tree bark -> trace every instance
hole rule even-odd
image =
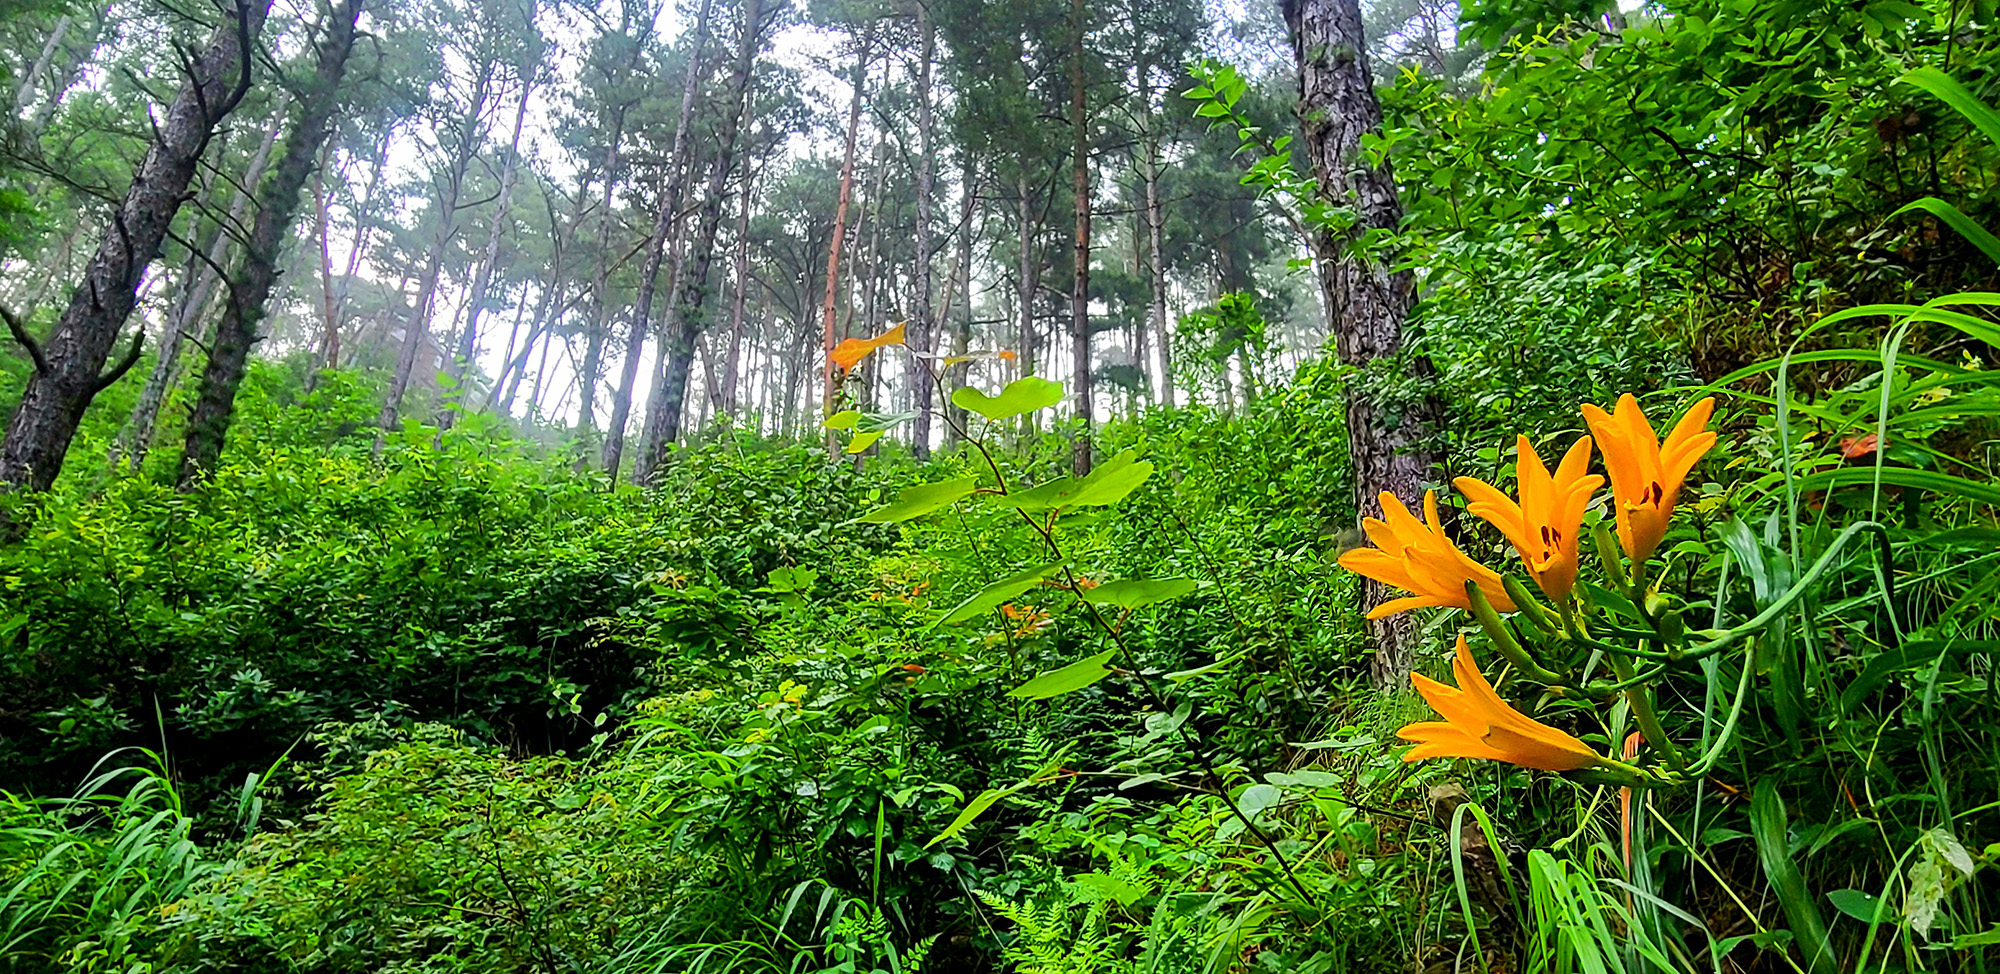
[[[430,251],[406,325],[403,342],[389,392],[379,416],[374,451],[379,454],[386,443],[386,437],[397,425],[401,405],[411,380],[416,359],[427,334],[431,308],[448,244],[457,231],[457,214],[467,172],[479,141],[480,125],[494,70],[494,61],[488,60],[480,65],[478,75],[438,197],[439,209]]]
[[[1017,294],[1019,317],[1018,331],[1017,378],[1034,374],[1037,365],[1036,354],[1037,343],[1034,328],[1034,301],[1039,285],[1038,276],[1039,262],[1034,259],[1034,240],[1036,232],[1029,190],[1029,181],[1024,167],[1017,177],[1017,216],[1019,243]],[[1034,416],[1030,413],[1024,420],[1032,426]]]
[[[931,365],[920,357],[933,348],[936,328],[932,318],[931,230],[935,171],[931,65],[935,54],[935,29],[930,21],[928,0],[916,0],[917,28],[921,36],[915,95],[918,101],[919,158],[916,176],[916,207],[914,245],[914,304],[907,336],[914,354],[906,357],[906,379],[915,416],[912,422],[912,450],[917,460],[928,460],[930,453],[932,394]]]
[[[251,199],[251,188],[260,184],[273,148],[282,129],[281,121],[274,121],[251,160],[229,206],[226,226],[220,223],[197,244],[203,256],[190,259],[191,282],[174,309],[168,331],[162,335],[154,367],[119,440],[130,470],[140,471],[151,447],[159,412],[177,378],[184,343],[194,333],[221,277],[216,268],[226,266],[235,239],[227,229],[243,226]]]
[[[1414,299],[1411,275],[1354,255],[1347,244],[1369,230],[1396,231],[1402,215],[1389,165],[1370,167],[1360,149],[1362,135],[1380,129],[1382,117],[1366,59],[1359,0],[1281,0],[1301,80],[1299,110],[1304,141],[1323,199],[1356,212],[1356,224],[1343,235],[1318,227],[1313,238],[1318,274],[1331,320],[1337,354],[1345,365],[1363,367],[1376,359],[1403,357],[1402,327]],[[1388,402],[1358,383],[1348,386],[1346,416],[1358,511],[1365,516],[1380,516],[1379,493],[1387,491],[1413,504],[1432,479],[1435,455],[1428,438],[1442,413],[1434,396],[1419,396],[1415,402]],[[1396,687],[1406,684],[1417,634],[1405,614],[1369,624],[1377,646],[1372,672],[1378,685]],[[1362,592],[1366,608],[1378,605],[1391,595],[1384,586],[1367,581]],[[1405,365],[1421,383],[1433,375],[1427,361],[1417,359]]]
[[[328,209],[325,188],[324,172],[331,162],[330,146],[314,173],[313,190],[315,225],[322,291],[323,332],[319,356],[329,369],[337,367],[339,355],[339,322],[330,248]]]
[[[137,287],[160,248],[218,122],[236,107],[249,85],[251,70],[247,48],[258,36],[269,8],[265,0],[242,1],[217,29],[201,53],[190,58],[187,78],[156,127],[156,134],[105,230],[97,251],[46,344],[30,349],[37,364],[0,444],[0,489],[48,490],[58,475],[68,446],[90,402],[136,360],[137,338],[130,358],[109,373],[102,372],[121,329],[137,302]]]
[[[666,450],[678,439],[696,341],[706,324],[704,308],[727,180],[733,165],[742,121],[746,111],[755,58],[765,22],[760,0],[742,0],[742,25],[729,89],[730,105],[724,110],[715,139],[718,150],[708,177],[696,231],[692,238],[689,270],[661,348],[665,363],[660,407],[665,410],[656,440],[641,458],[633,479],[642,485],[650,485],[665,459]]]
[[[851,81],[852,92],[848,115],[840,189],[827,264],[825,294],[822,309],[823,370],[824,390],[822,416],[832,416],[837,402],[837,377],[831,356],[835,346],[835,314],[839,267],[852,192],[858,127],[867,74],[871,36],[864,35],[857,44],[856,59]],[[832,430],[827,430],[824,437],[829,458],[836,457],[838,448]]]
[[[749,284],[749,226],[751,211],[751,192],[754,174],[746,173],[740,191],[733,272],[735,280],[732,299],[729,347],[722,383],[721,409],[733,418],[738,414],[738,389],[743,349],[745,314]]]
[[[1084,0],[1071,0],[1072,35],[1070,56],[1071,122],[1073,133],[1074,263],[1071,299],[1071,335],[1074,395],[1080,426],[1072,458],[1073,473],[1080,477],[1088,474],[1092,466],[1091,428],[1093,420],[1093,395],[1089,306],[1091,210],[1086,77],[1084,67],[1086,25]]]
[[[1167,310],[1167,290],[1162,243],[1164,221],[1158,181],[1159,165],[1159,144],[1148,123],[1143,139],[1144,166],[1145,224],[1149,261],[1149,316],[1158,348],[1158,366],[1162,404],[1170,408],[1176,405],[1176,398]],[[1153,108],[1150,66],[1141,66],[1141,80],[1144,118],[1150,119]]]
[[[616,392],[600,465],[615,483],[618,477],[640,361],[651,320],[658,275],[683,202],[685,181],[680,177],[690,151],[688,136],[701,73],[699,69],[706,47],[708,22],[713,0],[703,0],[694,27],[695,34],[683,80],[681,101],[665,183],[647,246],[647,256],[641,272],[637,306],[623,357],[621,379]]]
[[[970,152],[964,152],[961,161],[961,194],[957,232],[957,249],[952,276],[952,287],[960,299],[954,323],[950,348],[952,356],[964,356],[969,349],[972,317],[971,297],[972,223],[975,202],[976,160]],[[961,408],[947,403],[946,446],[948,450],[958,445],[961,431],[965,429],[968,414]],[[970,363],[960,363],[944,369],[943,384],[947,395],[956,388],[964,385],[970,369]]]
[[[63,41],[72,22],[70,15],[64,14],[59,17],[37,58],[29,69],[22,77],[14,98],[14,113],[17,117],[25,113],[33,105],[36,83],[47,70],[56,51]]]
[[[464,379],[471,369],[477,350],[479,320],[498,259],[502,241],[508,226],[519,159],[519,146],[529,101],[537,79],[538,64],[522,78],[522,87],[505,160],[502,166],[499,189],[487,243],[467,297],[464,324],[460,332],[456,352],[447,366],[447,372],[459,385],[458,396],[461,409],[469,407],[469,394],[464,386]],[[437,422],[441,430],[451,429],[458,411],[440,406]]]
[[[256,329],[266,313],[268,298],[279,273],[278,254],[295,217],[305,185],[331,129],[362,0],[344,0],[330,11],[318,52],[315,77],[301,95],[294,126],[270,180],[259,190],[259,210],[244,250],[244,257],[231,285],[190,420],[178,480],[180,490],[189,490],[209,476],[221,454],[251,346],[260,339]]]

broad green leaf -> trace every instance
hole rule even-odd
[[[1130,609],[1183,597],[1197,590],[1200,584],[1193,579],[1170,578],[1166,579],[1125,579],[1106,583],[1083,591],[1080,596],[1087,602]]]
[[[977,487],[977,478],[968,477],[942,482],[911,486],[900,491],[894,501],[857,519],[860,523],[897,523],[939,510],[972,493]]]
[[[848,409],[836,413],[830,416],[824,421],[823,426],[829,429],[852,429],[861,418],[862,414],[858,410]]]
[[[800,593],[809,591],[817,581],[819,573],[812,568],[800,566],[782,566],[769,571],[766,587],[760,590],[777,593]]]
[[[1245,789],[1237,799],[1237,808],[1245,818],[1254,822],[1260,814],[1279,803],[1282,797],[1282,789],[1272,784],[1256,784]]]
[[[1110,661],[1117,651],[1113,649],[1038,676],[1010,692],[1008,696],[1036,700],[1050,698],[1085,688],[1111,675]]]
[[[1102,463],[1071,490],[1062,507],[1102,506],[1116,503],[1135,491],[1155,470],[1153,463],[1136,460],[1136,451],[1126,450],[1115,457]]]
[[[865,431],[857,431],[850,439],[845,449],[846,454],[859,454],[872,445],[884,435],[885,430],[867,430]]]
[[[990,397],[976,389],[965,387],[954,392],[950,398],[953,404],[995,421],[1021,415],[1052,406],[1062,400],[1063,384],[1035,376],[1026,376],[1008,384],[998,396]]]
[[[991,495],[990,500],[999,506],[1034,512],[1116,504],[1150,477],[1155,467],[1151,462],[1137,461],[1135,451],[1128,450],[1101,464],[1082,480],[1065,477],[1046,482],[1029,489],[1005,495]]]
[[[1017,785],[1006,789],[987,789],[969,802],[966,806],[943,831],[926,843],[925,848],[930,848],[950,838],[971,824],[982,814],[1000,800],[1020,790],[1021,786]]]
[[[1861,890],[1853,889],[1842,889],[1828,893],[1827,898],[1837,910],[1848,916],[1865,923],[1874,923],[1881,902],[1878,896]]]
[[[1073,478],[1061,477],[1026,489],[1003,495],[997,494],[988,495],[988,500],[997,506],[1032,512],[1046,511],[1059,506],[1066,493],[1074,482]]]
[[[1032,568],[996,582],[962,602],[936,623],[937,626],[956,624],[982,615],[1017,597],[1038,585],[1046,576],[1061,567],[1061,563],[1051,563]]]

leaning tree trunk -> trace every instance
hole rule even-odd
[[[244,257],[226,296],[223,312],[189,424],[178,479],[180,489],[189,490],[203,481],[219,459],[233,415],[234,401],[259,324],[267,312],[267,302],[279,272],[278,257],[320,150],[330,133],[362,0],[344,0],[330,12],[318,52],[316,75],[300,96],[298,116],[270,180],[260,189],[258,213],[244,250]]]
[[[519,160],[519,147],[530,97],[535,86],[537,65],[524,76],[511,136],[501,174],[497,199],[487,242],[466,300],[465,322],[460,332],[456,351],[447,366],[447,372],[458,385],[460,410],[445,408],[440,404],[438,423],[441,431],[451,429],[459,411],[470,405],[464,383],[477,353],[480,319],[509,222]]]
[[[931,67],[935,51],[935,30],[930,20],[928,0],[918,0],[916,5],[921,51],[917,66],[916,93],[918,101],[919,157],[916,176],[916,206],[914,248],[914,311],[907,334],[911,348],[917,353],[906,357],[906,381],[910,388],[911,408],[916,414],[912,423],[912,450],[918,461],[929,459],[930,449],[932,394],[931,365],[920,358],[933,347],[936,324],[932,319],[932,267],[931,226],[935,170]]]
[[[30,68],[23,74],[14,98],[14,115],[24,115],[34,102],[36,83],[48,69],[55,53],[62,43],[72,22],[71,17],[65,13],[59,17],[39,55]]]
[[[158,414],[179,372],[179,360],[186,340],[191,337],[221,277],[218,268],[226,265],[235,238],[227,228],[243,227],[251,197],[250,188],[259,184],[282,127],[281,121],[274,121],[246,169],[242,183],[237,186],[229,207],[226,225],[218,223],[197,245],[199,256],[190,256],[190,284],[176,304],[167,331],[161,336],[155,366],[142,390],[119,440],[119,448],[123,450],[130,470],[137,472],[142,468],[151,447]],[[114,452],[113,465],[119,460]]]
[[[1369,231],[1394,232],[1402,215],[1389,165],[1369,166],[1360,150],[1363,135],[1380,129],[1382,117],[1366,59],[1359,0],[1282,0],[1300,77],[1299,113],[1305,146],[1324,200],[1355,212],[1355,225],[1339,234],[1321,226],[1313,232],[1318,271],[1338,355],[1344,364],[1357,367],[1403,354],[1402,326],[1413,302],[1412,277],[1378,261],[1359,259],[1347,247],[1352,240]],[[1434,397],[1421,395],[1415,402],[1389,402],[1363,384],[1351,384],[1345,406],[1358,512],[1379,517],[1378,493],[1388,491],[1412,503],[1431,480],[1436,455],[1428,437],[1442,413]],[[1417,634],[1405,614],[1370,623],[1377,647],[1373,670],[1378,686],[1406,684]],[[1367,581],[1362,592],[1369,608],[1390,596],[1384,586]],[[1418,359],[1408,365],[1421,383],[1431,376],[1428,361]]]
[[[709,173],[695,234],[692,238],[687,276],[660,351],[665,361],[657,437],[639,459],[633,479],[642,486],[652,483],[669,447],[678,439],[696,341],[703,328],[708,284],[722,212],[722,204],[747,104],[755,57],[764,24],[760,0],[743,0],[741,31],[729,89],[730,104],[725,108],[715,138],[717,153]]]
[[[1072,33],[1070,74],[1073,147],[1072,165],[1075,227],[1071,303],[1071,341],[1073,360],[1073,390],[1080,427],[1074,447],[1072,467],[1075,476],[1086,476],[1092,467],[1091,427],[1093,420],[1093,401],[1089,307],[1091,212],[1089,157],[1090,148],[1084,66],[1085,0],[1071,0]]]
[[[734,246],[733,274],[735,279],[732,298],[729,346],[722,382],[720,409],[734,420],[738,413],[738,390],[742,360],[746,306],[749,284],[749,227],[751,211],[751,192],[754,174],[745,174],[740,190],[739,209]]]
[[[640,277],[636,311],[630,329],[600,465],[615,484],[618,477],[639,367],[648,330],[661,266],[683,202],[685,182],[680,176],[691,149],[688,138],[701,73],[699,69],[706,45],[708,21],[713,0],[703,0],[696,19],[694,40],[684,74],[681,102],[667,170],[667,178],[647,245],[647,255]]]
[[[462,120],[457,142],[440,192],[436,227],[422,277],[406,325],[403,342],[392,377],[390,389],[378,418],[374,452],[379,454],[385,445],[387,435],[396,427],[402,403],[412,377],[416,360],[428,331],[430,312],[448,245],[457,230],[456,216],[466,176],[479,141],[480,121],[492,81],[494,63],[489,60],[482,63],[466,113]]]
[[[832,416],[837,400],[837,380],[832,355],[835,345],[835,316],[840,257],[846,231],[846,220],[851,200],[859,119],[867,74],[870,37],[864,36],[858,46],[853,74],[840,188],[827,264],[825,291],[822,310],[823,372],[823,416]],[[825,444],[830,458],[837,455],[837,446],[831,429],[825,432]]]
[[[69,444],[91,400],[137,361],[138,337],[126,359],[109,373],[103,371],[120,331],[136,304],[138,284],[158,253],[218,122],[237,106],[250,84],[251,62],[246,50],[259,34],[269,8],[267,0],[244,0],[215,32],[204,50],[188,62],[189,75],[155,128],[154,139],[134,174],[124,199],[116,206],[97,252],[45,346],[35,343],[9,312],[8,327],[28,349],[35,367],[0,445],[0,489],[46,490],[56,480]]]

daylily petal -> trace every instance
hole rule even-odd
[[[1413,686],[1445,720],[1410,724],[1399,730],[1399,737],[1418,744],[1404,755],[1405,762],[1440,756],[1498,760],[1544,771],[1569,771],[1592,766],[1602,760],[1593,750],[1572,735],[1526,716],[1503,701],[1477,666],[1461,634],[1455,647],[1453,670],[1459,686],[1452,687],[1413,673]]]
[[[1469,477],[1457,478],[1454,483],[1469,500],[1468,511],[1492,524],[1513,544],[1530,574],[1547,595],[1560,602],[1568,597],[1575,583],[1583,511],[1604,478],[1587,473],[1592,439],[1583,437],[1569,449],[1553,477],[1525,436],[1518,438],[1517,487],[1521,498],[1518,503],[1488,484]]]
[[[1384,491],[1379,497],[1384,517],[1363,519],[1363,527],[1374,547],[1346,552],[1337,561],[1342,568],[1411,593],[1411,597],[1396,599],[1375,607],[1368,615],[1371,620],[1422,606],[1471,608],[1465,589],[1466,582],[1474,582],[1497,611],[1512,612],[1517,608],[1506,593],[1499,574],[1468,558],[1446,535],[1440,523],[1435,493],[1427,491],[1424,500],[1425,519],[1419,520],[1395,495]]]
[[[1662,444],[1632,395],[1623,395],[1610,415],[1594,405],[1586,404],[1581,409],[1603,452],[1612,487],[1617,530],[1622,547],[1636,564],[1650,557],[1663,539],[1687,474],[1718,440],[1715,434],[1705,429],[1714,408],[1713,398],[1705,398],[1688,409]]]

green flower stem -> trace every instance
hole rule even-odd
[[[1503,588],[1516,605],[1522,615],[1528,619],[1533,626],[1545,636],[1557,636],[1557,621],[1555,615],[1535,598],[1534,594],[1514,575],[1502,575]]]
[[[1878,522],[1864,521],[1851,525],[1842,531],[1820,557],[1796,583],[1755,617],[1726,631],[1719,637],[1691,648],[1679,655],[1677,662],[1696,661],[1715,654],[1764,629],[1810,592],[1819,578],[1832,568],[1836,558],[1851,539],[1862,532],[1884,530]]]
[[[1664,776],[1629,764],[1600,756],[1597,765],[1562,773],[1564,777],[1580,784],[1618,787],[1653,788],[1670,786],[1678,783],[1677,778]]]
[[[1472,613],[1492,640],[1500,654],[1525,675],[1543,684],[1561,684],[1564,677],[1540,665],[1519,642],[1474,581],[1465,582]]]
[[[1667,735],[1655,709],[1650,686],[1635,675],[1635,669],[1630,659],[1621,655],[1613,654],[1607,657],[1610,666],[1623,684],[1628,684],[1624,691],[1635,721],[1645,739],[1662,754],[1674,769],[1684,771],[1687,766],[1685,759]]]

